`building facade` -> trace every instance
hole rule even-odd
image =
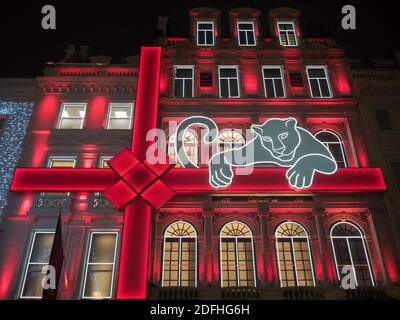
[[[228,188],[224,191],[175,196],[152,214],[147,279],[147,299],[344,299],[354,297],[399,297],[399,254],[393,238],[399,237],[398,228],[388,231],[383,193],[361,190],[357,192],[311,192],[303,191],[261,193],[257,192],[230,193]],[[366,168],[371,166],[351,74],[344,49],[336,46],[332,39],[308,39],[303,37],[298,9],[282,8],[270,10],[268,22],[271,32],[269,38],[261,34],[261,11],[240,7],[229,12],[231,37],[223,38],[221,30],[221,12],[211,8],[198,8],[190,11],[191,38],[163,37],[157,40],[162,47],[158,124],[166,136],[165,151],[176,164],[177,170],[185,170],[177,160],[175,149],[175,128],[183,119],[198,115],[211,117],[220,128],[216,150],[227,150],[244,145],[252,137],[247,128],[271,118],[295,118],[299,126],[308,130],[330,150],[339,168]],[[4,299],[38,299],[42,297],[41,268],[48,264],[59,210],[62,206],[62,227],[65,261],[58,292],[58,299],[112,299],[116,296],[122,231],[124,216],[100,193],[74,192],[39,192],[10,194],[1,236],[0,297]],[[43,77],[36,78],[39,90],[37,103],[19,166],[60,168],[77,167],[89,168],[108,167],[108,161],[123,148],[129,146],[135,107],[136,79],[138,70],[136,66],[94,65],[65,63],[48,66]],[[185,149],[192,162],[204,166],[200,128],[194,128],[185,135]],[[355,276],[356,290],[345,290],[341,287],[344,267],[348,267]]]

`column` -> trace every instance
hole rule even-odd
[[[214,274],[213,261],[213,221],[214,211],[212,207],[207,206],[203,209],[204,231],[204,262],[205,278],[205,282],[206,286],[212,286],[214,281],[213,272]]]

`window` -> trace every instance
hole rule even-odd
[[[392,130],[392,126],[390,116],[388,111],[384,109],[375,109],[375,114],[378,124],[380,130]]]
[[[264,84],[265,94],[266,98],[285,98],[285,88],[282,70],[282,68],[278,66],[266,66],[262,68]]]
[[[242,147],[245,143],[245,140],[242,134],[237,131],[233,130],[223,130],[219,135],[217,140],[218,142],[218,146],[219,152],[227,151],[233,149]]]
[[[48,168],[74,168],[76,164],[76,158],[72,157],[50,157],[48,163]],[[50,197],[64,197],[69,195],[69,193],[67,192],[45,192],[44,191],[43,196]]]
[[[112,159],[112,156],[102,156],[101,158],[100,156],[99,167],[100,168],[110,168],[109,163],[108,165],[108,161]]]
[[[109,106],[107,126],[107,129],[126,129],[128,130],[132,128],[132,122],[133,104],[129,103],[111,103]]]
[[[391,164],[393,173],[394,175],[395,180],[399,188],[400,186],[400,162],[392,162]]]
[[[221,287],[252,287],[256,286],[255,260],[254,256],[253,241],[252,233],[249,227],[243,223],[238,221],[228,222],[221,230],[220,235],[220,257]]]
[[[308,235],[305,229],[295,222],[285,222],[278,227],[275,233],[276,241],[277,260],[281,287],[315,286],[315,281]]]
[[[278,27],[279,39],[281,45],[284,46],[297,46],[297,39],[295,30],[295,26],[294,22],[279,22],[277,23]]]
[[[303,87],[303,81],[302,76],[300,72],[291,72],[290,74],[289,72],[290,83],[292,87]]]
[[[248,22],[238,22],[237,24],[238,38],[238,42],[240,46],[254,46],[256,45],[256,41],[255,32],[254,22],[250,21]]]
[[[193,164],[197,165],[198,161],[198,147],[197,138],[196,134],[191,131],[187,130],[185,134],[184,145],[185,151],[188,157],[191,161]],[[172,133],[174,134],[171,134],[168,140],[168,154],[171,159],[176,165],[175,167],[179,168],[182,167],[182,166],[178,160],[176,153],[175,146],[176,132]]]
[[[42,279],[46,275],[42,273],[42,268],[48,265],[51,253],[54,237],[54,232],[45,231],[45,232],[34,232],[32,243],[30,248],[28,260],[24,275],[23,284],[20,296],[22,298],[37,299],[41,299],[43,294]]]
[[[202,21],[198,21],[197,24],[197,45],[200,46],[213,46],[214,44],[214,22],[208,21],[209,22]]]
[[[326,66],[308,66],[307,69],[309,83],[311,91],[312,98],[331,98],[332,96],[331,90],[328,77],[327,72]]]
[[[180,287],[193,287],[197,286],[197,235],[196,231],[192,225],[183,221],[179,221],[171,224],[166,230],[164,234],[163,262],[162,281],[162,286],[165,287],[173,286]]]
[[[220,97],[222,98],[226,97],[233,98],[238,98],[240,95],[239,89],[238,68],[237,66],[220,66],[218,69],[219,75]]]
[[[108,299],[113,297],[113,289],[115,268],[116,254],[118,239],[118,232],[96,232],[91,233],[88,253],[87,255],[82,297],[90,299]]]
[[[341,272],[343,267],[347,265],[351,266],[355,275],[356,286],[374,286],[374,280],[367,249],[367,246],[363,235],[359,228],[350,222],[338,222],[331,228],[330,237],[331,237],[333,253],[335,261],[337,276],[340,281],[342,276],[343,276]]]
[[[175,69],[175,76],[174,87],[175,97],[183,98],[188,97],[193,97],[194,95],[194,70],[193,66],[176,66]]]
[[[333,156],[336,161],[338,168],[346,168],[347,166],[347,160],[342,139],[335,133],[327,130],[324,130],[320,131],[315,134],[315,138],[317,139],[325,145],[329,150]]]
[[[82,129],[85,116],[86,108],[86,103],[66,103],[62,104],[61,111],[59,118],[58,129]]]

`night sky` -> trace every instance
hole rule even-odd
[[[121,63],[121,57],[138,53],[140,45],[152,45],[158,15],[170,15],[169,36],[189,36],[189,10],[196,7],[209,6],[222,10],[222,34],[229,37],[228,12],[231,8],[241,7],[257,8],[262,11],[261,24],[263,36],[270,37],[267,20],[269,9],[285,6],[302,10],[301,20],[302,30],[309,37],[332,35],[347,49],[349,56],[366,60],[378,58],[393,58],[393,50],[400,50],[399,18],[394,1],[383,0],[377,1],[362,1],[304,0],[300,1],[254,0],[241,1],[237,0],[214,1],[204,0],[169,1],[133,0],[129,1],[115,0],[110,1],[98,0],[60,0],[32,1],[12,0],[10,4],[5,5],[6,0],[1,2],[0,29],[0,56],[0,77],[33,77],[41,74],[46,61],[58,61],[64,57],[64,50],[68,44],[90,45],[89,55],[106,55],[114,57],[112,63]],[[57,30],[42,30],[41,25],[41,7],[46,4],[55,5],[57,12]],[[357,12],[357,30],[342,30],[341,25],[341,7],[346,4],[355,5]]]

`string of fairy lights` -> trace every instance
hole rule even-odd
[[[0,220],[1,222],[2,212],[6,205],[10,185],[12,181],[14,171],[22,151],[22,147],[32,111],[33,109],[33,102],[20,102],[0,101],[0,117],[5,119],[5,125],[2,133],[0,137]]]

